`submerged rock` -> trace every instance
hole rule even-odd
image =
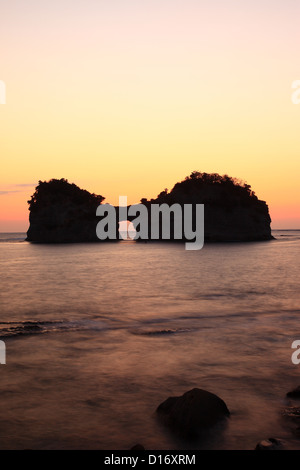
[[[297,423],[300,423],[300,407],[290,406],[286,408],[285,408],[282,413],[283,417],[288,418],[292,420]]]
[[[205,390],[195,388],[178,397],[170,397],[158,406],[157,413],[172,430],[187,437],[196,437],[204,433],[217,423],[230,415],[230,413],[224,401],[216,395]]]
[[[139,451],[143,451],[145,450],[144,446],[140,444],[137,444],[130,449],[130,450]]]
[[[269,439],[259,442],[256,447],[255,450],[282,450],[283,446],[283,442],[281,440],[274,438],[269,438]]]
[[[282,415],[283,417],[289,425],[291,432],[299,438],[300,436],[300,407],[294,406],[288,406],[282,410]]]
[[[298,387],[291,391],[286,394],[288,396],[286,397],[300,399],[300,386],[298,386]]]

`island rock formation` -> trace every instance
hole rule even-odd
[[[271,220],[266,202],[259,200],[249,185],[226,175],[192,172],[190,176],[175,185],[171,191],[164,190],[154,200],[141,199],[141,203],[147,208],[150,215],[152,204],[166,204],[170,206],[177,203],[182,207],[186,204],[190,204],[194,207],[198,204],[204,204],[204,226],[205,242],[237,242],[267,240],[272,239],[270,224]],[[69,182],[65,179],[53,179],[48,182],[40,181],[29,203],[30,219],[30,225],[27,235],[27,241],[45,243],[99,242],[96,233],[96,227],[100,219],[96,215],[97,208],[105,198],[99,195],[92,194]],[[150,240],[151,222],[149,218],[148,239]],[[171,229],[170,240],[174,240],[174,234]],[[118,224],[116,224],[116,239],[118,239]],[[134,222],[132,217],[127,219]],[[186,241],[183,234],[182,241]],[[119,212],[116,207],[117,217]]]
[[[105,197],[98,196],[80,188],[64,179],[53,179],[48,182],[44,182],[40,181],[30,201],[28,201],[30,214],[29,217],[30,226],[27,235],[27,241],[43,243],[61,243],[94,242],[99,241],[96,235],[96,227],[98,220],[96,216],[96,209],[103,201]]]
[[[269,240],[273,238],[271,234],[271,220],[266,202],[258,199],[254,192],[252,191],[251,186],[241,181],[226,175],[212,174],[193,172],[182,181],[176,184],[170,192],[166,189],[159,194],[156,199],[143,199],[140,201],[148,207],[152,204],[166,204],[170,206],[177,203],[182,206],[185,204],[204,204],[204,222],[205,242],[239,242],[250,241]]]

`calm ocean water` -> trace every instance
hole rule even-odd
[[[122,242],[118,244],[34,245],[24,241],[25,234],[0,234],[0,338],[6,342],[7,365],[0,365],[0,449],[129,449],[138,442],[148,449],[195,449],[195,444],[183,441],[169,433],[156,419],[155,408],[169,396],[179,395],[195,387],[203,388],[217,394],[227,403],[231,416],[226,427],[215,431],[204,440],[196,443],[198,449],[253,449],[258,441],[271,436],[288,440],[290,448],[300,448],[300,442],[293,432],[293,425],[281,415],[288,403],[284,394],[300,384],[300,367],[291,363],[292,342],[300,337],[299,269],[300,253],[300,231],[274,231],[275,240],[266,242],[205,245],[201,251],[185,251],[184,245],[176,244]]]

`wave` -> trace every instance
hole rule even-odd
[[[26,233],[22,232],[15,233],[3,232],[1,233],[0,234],[0,243],[21,243],[25,241],[26,237]]]
[[[0,238],[0,243],[24,243],[26,241],[25,238]]]
[[[108,315],[99,317],[98,315],[91,319],[82,318],[77,320],[49,320],[41,321],[37,320],[17,321],[0,321],[0,338],[5,338],[30,335],[53,333],[59,333],[75,331],[97,331],[120,330],[126,330],[131,334],[141,336],[166,336],[193,333],[201,329],[213,328],[216,322],[244,319],[248,321],[254,318],[262,320],[269,316],[287,321],[293,321],[299,319],[300,309],[256,310],[247,310],[232,312],[224,311],[223,313],[217,312],[208,313],[200,312],[188,313],[170,318],[155,317],[153,318],[136,322],[134,319],[127,321],[120,321]]]
[[[18,336],[40,334],[44,334],[54,332],[76,331],[85,330],[104,330],[110,328],[103,322],[99,322],[85,320],[79,321],[66,321],[62,320],[60,321],[34,321],[12,322],[0,322],[0,338],[14,337]]]
[[[270,295],[271,291],[270,289],[270,292],[266,290],[244,290],[236,291],[232,290],[232,291],[229,290],[225,292],[200,293],[196,293],[194,294],[192,299],[203,300],[216,300],[224,298],[227,299],[233,298],[234,299],[244,299],[248,297],[257,296],[261,296]]]
[[[110,326],[106,323],[102,321],[91,321],[87,320],[71,321],[66,321],[63,320],[59,321],[35,321],[13,322],[0,322],[0,338],[5,338],[41,334],[88,330],[95,331],[95,330],[102,331],[112,329],[127,329],[131,334],[145,336],[157,336],[181,334],[186,333],[190,333],[197,330],[199,328],[154,328],[150,329],[146,328],[136,329],[127,328],[123,326]]]
[[[198,328],[171,328],[169,329],[154,329],[150,330],[146,329],[139,329],[131,330],[130,332],[135,335],[150,336],[172,335],[175,334],[190,333],[194,331],[198,330]]]

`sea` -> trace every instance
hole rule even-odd
[[[25,233],[0,233],[0,339],[6,364],[0,364],[0,449],[89,449],[126,450],[139,443],[147,449],[254,449],[261,440],[272,438],[281,439],[288,448],[300,449],[299,422],[287,415],[286,410],[298,404],[286,397],[287,392],[300,385],[300,366],[292,361],[293,343],[300,339],[300,231],[295,230],[273,231],[274,240],[261,242],[205,244],[201,251],[186,251],[183,244],[134,242],[42,245],[25,242]],[[210,391],[224,400],[231,414],[227,421],[193,442],[174,433],[159,420],[156,411],[158,405],[171,396],[179,396],[196,387]]]

